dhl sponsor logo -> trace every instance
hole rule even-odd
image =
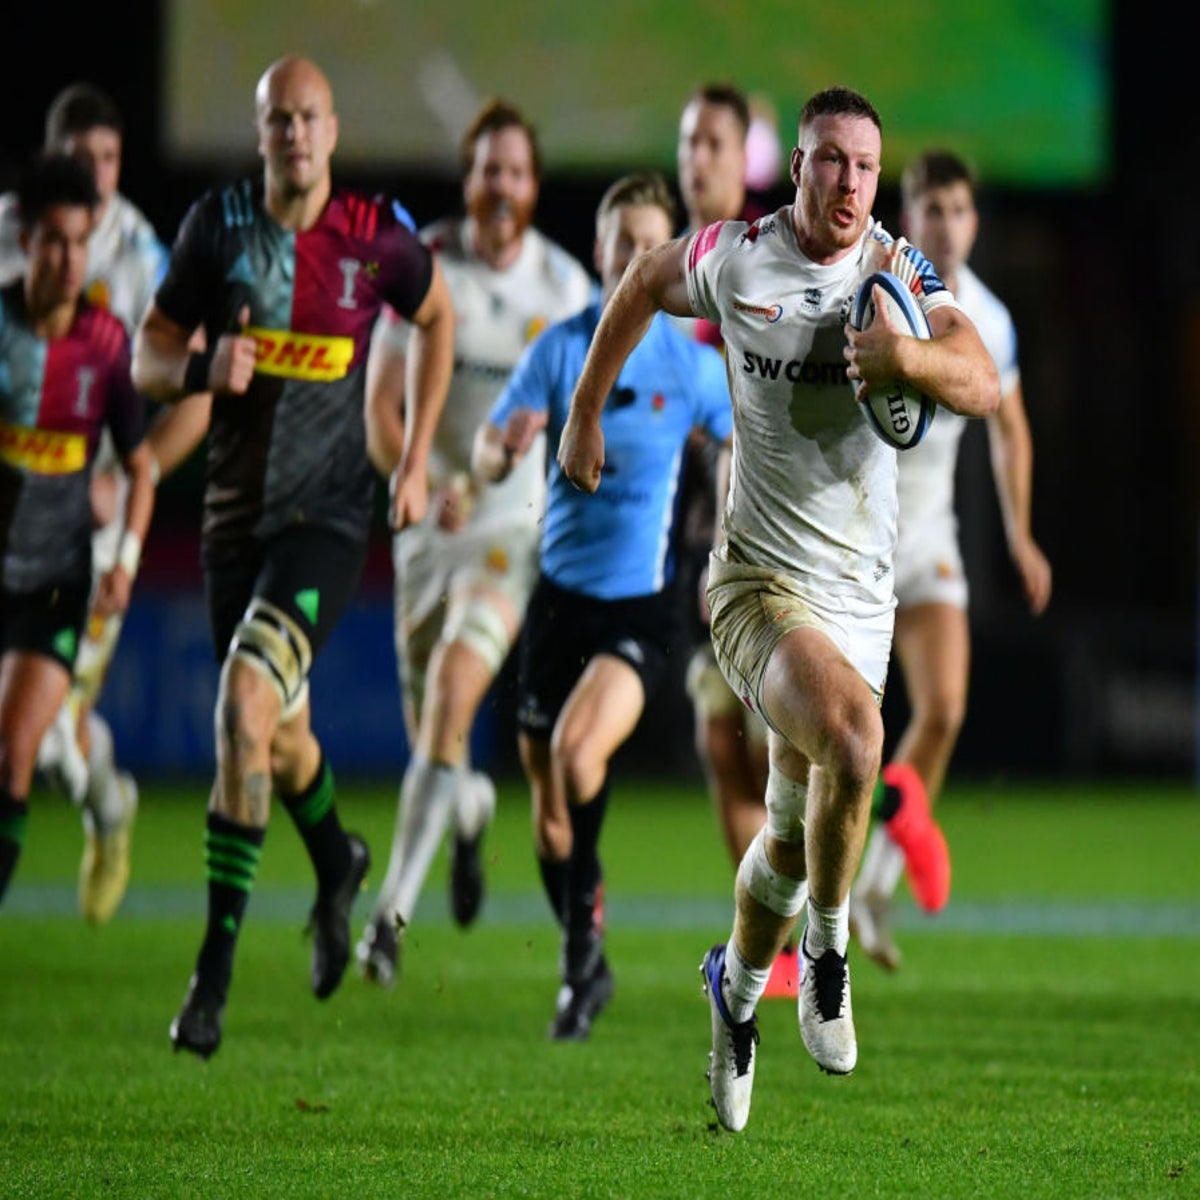
[[[355,349],[353,338],[346,336],[326,336],[288,331],[274,330],[250,326],[243,331],[257,341],[256,369],[258,373],[289,378],[316,381],[330,381],[342,378],[347,374]]]
[[[0,421],[0,460],[15,468],[43,475],[67,474],[83,470],[87,461],[87,440],[84,434],[52,431],[13,425]]]

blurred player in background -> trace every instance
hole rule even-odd
[[[848,972],[849,892],[864,843],[883,741],[880,703],[890,654],[894,600],[891,567],[896,522],[895,453],[876,436],[856,404],[870,386],[900,377],[962,413],[986,416],[998,402],[996,372],[976,331],[923,257],[890,237],[871,217],[881,165],[880,117],[864,96],[840,86],[815,94],[804,106],[790,163],[795,202],[751,225],[727,221],[638,256],[604,311],[573,399],[558,456],[568,479],[591,492],[600,487],[604,456],[601,414],[622,365],[659,311],[704,316],[722,326],[733,401],[735,437],[721,543],[711,557],[707,591],[716,656],[729,682],[770,726],[766,825],[752,841],[738,870],[731,939],[710,949],[701,967],[711,1015],[710,1089],[720,1123],[736,1131],[748,1121],[758,1035],[755,1011],[775,960],[804,909],[799,1017],[804,1045],[823,1071],[847,1074],[858,1061]],[[926,312],[935,336],[925,342],[900,335],[886,316],[861,333],[846,325],[844,314],[861,280],[885,263],[902,276]]]
[[[131,774],[116,767],[112,732],[102,715],[93,709],[114,653],[125,613],[92,611],[75,657],[73,686],[39,748],[38,766],[45,778],[82,807],[86,844],[79,873],[79,904],[85,919],[101,924],[111,917],[125,894],[130,868],[130,838],[137,807],[137,787]],[[89,83],[71,83],[57,95],[47,112],[44,151],[73,155],[92,170],[99,199],[94,229],[89,239],[84,296],[90,305],[111,310],[132,336],[166,267],[167,253],[147,218],[119,190],[124,127],[118,108],[109,96]],[[113,567],[125,529],[125,505],[130,488],[105,429],[90,479],[95,528],[92,552],[93,586]],[[152,422],[147,438],[155,481],[175,467],[201,439],[207,426],[209,397],[198,396]],[[0,196],[0,285],[10,282],[25,270],[17,195]]]
[[[363,977],[388,985],[397,973],[400,933],[410,924],[433,857],[451,828],[451,912],[460,927],[472,924],[483,900],[480,842],[496,805],[493,783],[470,764],[470,734],[479,707],[517,635],[537,572],[537,547],[545,488],[540,452],[532,455],[500,485],[482,490],[469,478],[472,440],[525,347],[550,323],[577,312],[587,303],[593,285],[585,268],[531,225],[543,170],[536,130],[516,106],[492,99],[480,108],[461,140],[465,216],[439,219],[420,234],[443,267],[456,315],[455,365],[449,395],[429,458],[430,507],[425,520],[394,538],[396,648],[405,720],[411,755],[403,780],[388,871],[356,953]],[[373,343],[368,406],[372,457],[386,471],[400,454],[404,426],[406,327],[384,317]]]
[[[71,155],[45,155],[29,168],[18,192],[19,244],[26,263],[20,278],[0,291],[0,898],[4,894],[19,856],[27,818],[27,802],[39,744],[67,696],[91,600],[101,620],[126,610],[155,500],[150,451],[144,441],[144,406],[130,379],[129,336],[116,316],[82,299],[98,196],[91,170]],[[92,593],[92,510],[88,484],[104,428],[130,485],[118,548]]]
[[[728,684],[717,665],[709,633],[707,604],[702,593],[710,554],[714,543],[719,447],[697,430],[689,443],[682,489],[680,590],[688,645],[692,647],[685,682],[695,715],[695,745],[734,871],[767,817],[763,797],[767,774],[767,727],[760,717],[747,708]],[[756,220],[765,210],[747,201],[748,147],[752,111],[746,94],[731,84],[712,82],[697,88],[686,102],[680,120],[677,149],[678,184],[687,214],[687,234],[723,220]],[[778,955],[765,995],[797,995],[799,956],[791,943]],[[698,339],[724,352],[719,326],[703,318],[679,320]]]
[[[600,417],[606,447],[605,484],[598,498],[581,492],[551,463],[541,549],[541,569],[521,637],[518,713],[520,754],[532,791],[536,854],[550,905],[563,931],[560,990],[550,1034],[557,1040],[583,1040],[614,989],[604,950],[598,841],[609,797],[609,760],[633,731],[668,662],[678,617],[674,539],[680,466],[690,431],[699,426],[726,454],[733,423],[721,355],[682,334],[664,317],[654,322],[610,391]],[[543,427],[556,445],[567,417],[571,396],[604,305],[636,254],[671,239],[676,209],[665,180],[652,173],[626,176],[609,187],[597,210],[595,256],[603,297],[580,314],[549,329],[525,354],[476,439],[475,467],[484,478],[500,480],[520,468]]]
[[[954,500],[955,465],[966,420],[949,411],[939,413],[919,447],[899,455],[899,521],[895,565],[897,603],[894,644],[913,714],[882,777],[887,789],[899,795],[926,792],[931,802],[939,795],[964,717],[969,675],[968,587],[958,542]],[[1051,599],[1051,566],[1031,534],[1032,444],[1019,373],[1016,333],[1008,310],[967,265],[978,230],[974,174],[956,153],[934,149],[918,155],[901,174],[901,230],[921,249],[977,327],[1000,376],[1000,408],[986,421],[993,473],[1010,555],[1032,613],[1039,616]],[[851,898],[851,924],[863,951],[889,971],[898,967],[901,957],[891,934],[892,897],[905,865],[904,854],[885,825],[873,830]],[[935,912],[947,902],[950,879],[931,893],[910,870],[910,882],[922,908]]]
[[[318,999],[337,989],[350,956],[349,916],[370,862],[366,843],[340,826],[332,771],[311,728],[308,677],[312,662],[354,595],[365,559],[375,486],[364,425],[364,380],[371,329],[386,302],[418,327],[410,357],[412,416],[391,482],[393,521],[399,526],[422,519],[427,502],[425,459],[453,364],[453,313],[440,269],[412,232],[410,216],[396,203],[332,185],[330,163],[339,132],[329,81],[314,62],[287,56],[266,69],[255,90],[255,123],[264,176],[207,192],[184,218],[167,273],[135,339],[134,378],[149,396],[170,402],[201,389],[214,392],[201,549],[214,647],[221,669],[216,711],[217,770],[207,817],[208,925],[184,1003],[170,1030],[174,1045],[207,1058],[218,1048],[238,934],[259,863],[273,791],[281,799],[301,834],[317,875],[310,982]],[[207,350],[188,352],[193,330],[205,329]]]

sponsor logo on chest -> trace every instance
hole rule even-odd
[[[83,469],[87,461],[87,440],[84,434],[39,429],[16,425],[0,421],[0,460],[16,469],[42,475],[53,475],[73,473]]]
[[[345,377],[353,358],[355,346],[353,338],[348,336],[328,336],[288,331],[274,330],[250,326],[243,332],[256,340],[256,372],[279,377],[315,381],[331,381]]]

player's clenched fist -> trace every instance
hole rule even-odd
[[[242,308],[238,319],[239,331],[222,334],[216,343],[209,371],[209,382],[212,390],[220,393],[245,394],[253,376],[256,362],[257,344],[254,338],[241,332],[249,322],[250,313],[248,306]]]
[[[598,420],[579,419],[573,412],[565,424],[560,440],[557,456],[558,464],[570,482],[581,490],[593,493],[598,489],[604,464],[604,439]]]
[[[520,461],[528,451],[539,433],[546,427],[548,419],[546,412],[520,407],[511,414],[505,426],[503,440],[504,452],[513,463]]]

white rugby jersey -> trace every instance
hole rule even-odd
[[[969,419],[940,406],[921,444],[899,455],[899,537],[902,543],[921,537],[921,530],[937,523],[949,522],[952,529],[958,528],[954,512],[954,479],[959,442]],[[997,369],[1002,397],[1008,395],[1019,381],[1015,327],[1007,308],[966,265],[959,268],[955,297],[959,306],[973,321]]]
[[[801,252],[792,227],[790,209],[783,208],[751,225],[741,222],[717,223],[697,232],[688,243],[686,280],[692,310],[721,325],[734,414],[734,447],[730,488],[723,519],[727,556],[786,574],[825,608],[861,610],[888,608],[893,604],[892,558],[896,533],[896,454],[871,429],[846,376],[844,324],[849,303],[860,280],[879,266],[881,252],[894,239],[872,220],[858,250],[829,265],[814,264]],[[955,300],[919,254],[924,290],[917,297],[925,312]]]
[[[85,298],[97,307],[107,308],[121,320],[132,337],[164,273],[168,254],[149,221],[133,203],[119,193],[111,198],[103,218],[89,237]],[[23,273],[26,263],[18,241],[20,227],[16,193],[0,196],[0,286],[5,286]]]
[[[508,269],[497,271],[477,257],[469,243],[468,220],[460,217],[441,219],[421,231],[421,239],[436,252],[445,277],[455,312],[455,364],[447,397],[428,460],[431,488],[469,470],[472,445],[477,429],[485,421],[527,344],[549,325],[575,314],[589,303],[595,285],[580,262],[534,228],[526,229],[518,258]],[[470,523],[476,528],[525,516],[536,521],[542,514],[545,492],[544,438],[540,440],[504,482],[481,490]],[[387,315],[377,324],[376,335],[404,351],[412,327]]]

